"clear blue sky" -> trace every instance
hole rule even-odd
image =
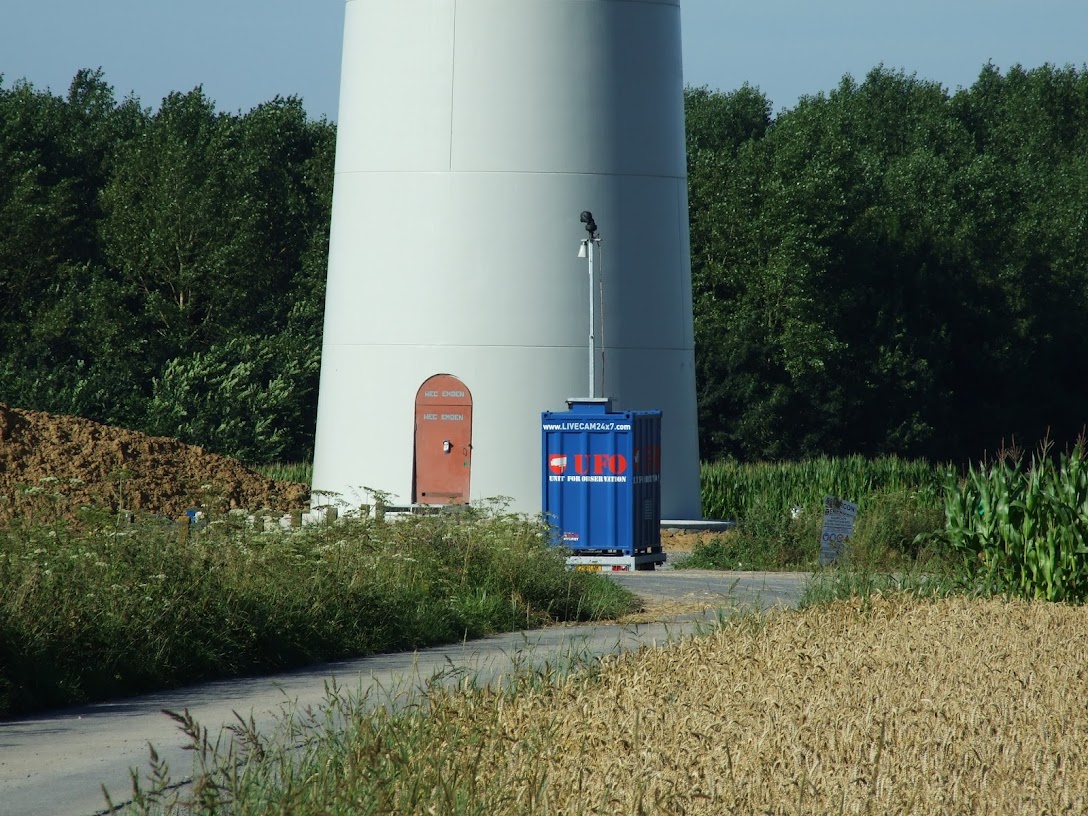
[[[0,70],[7,88],[20,78],[63,95],[78,68],[101,68],[119,98],[134,93],[145,107],[156,108],[165,94],[201,86],[223,111],[245,111],[278,95],[299,95],[311,116],[336,119],[344,0],[0,0]],[[860,80],[876,64],[904,70],[952,89],[971,85],[987,60],[1004,70],[1017,63],[1029,68],[1046,63],[1083,67],[1088,61],[1088,0],[766,0],[682,0],[686,82],[729,91],[747,82],[762,89],[777,110],[794,106],[799,97],[833,89],[845,73]]]

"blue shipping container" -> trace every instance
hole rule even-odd
[[[554,526],[555,542],[575,552],[628,555],[660,551],[661,491],[661,411],[612,412],[610,399],[568,400],[569,411],[542,413],[543,511],[547,520]]]

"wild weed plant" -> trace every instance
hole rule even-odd
[[[260,530],[239,514],[221,514],[183,535],[174,521],[148,517],[130,525],[101,510],[83,510],[78,521],[22,516],[0,529],[0,716],[115,697],[202,680],[277,670],[368,653],[412,648],[560,621],[604,619],[630,611],[632,595],[603,577],[566,571],[561,552],[547,545],[544,527],[533,519],[497,512],[411,517],[384,524],[371,518],[350,518],[291,530]]]
[[[690,556],[676,564],[677,568],[756,571],[803,570],[815,569],[819,550],[820,524],[821,515],[814,509],[795,514],[787,513],[783,518],[776,509],[765,506],[753,505],[734,530],[707,538],[695,546]]]

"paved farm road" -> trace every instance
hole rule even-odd
[[[412,687],[455,665],[479,673],[480,681],[490,681],[507,672],[516,661],[548,660],[553,666],[567,655],[600,655],[656,643],[691,632],[699,625],[715,619],[716,611],[696,612],[697,606],[766,609],[779,604],[795,605],[809,576],[799,574],[706,572],[664,570],[651,573],[615,574],[614,578],[651,604],[674,604],[674,612],[664,618],[667,622],[556,627],[498,636],[406,654],[378,655],[270,677],[218,682],[116,702],[60,711],[18,721],[0,722],[0,814],[7,816],[88,816],[105,810],[101,787],[105,783],[115,802],[128,800],[131,766],[146,774],[149,743],[153,744],[178,778],[188,776],[193,754],[183,750],[184,739],[162,709],[189,710],[213,737],[221,725],[234,722],[234,712],[255,720],[263,732],[271,731],[277,713],[286,701],[296,701],[301,708],[323,702],[326,684],[332,677],[345,689],[373,687],[398,690]]]

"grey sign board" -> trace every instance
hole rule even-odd
[[[821,534],[821,543],[819,559],[820,566],[828,566],[838,561],[845,555],[853,530],[858,508],[856,503],[843,500],[835,496],[824,496],[824,516]]]

